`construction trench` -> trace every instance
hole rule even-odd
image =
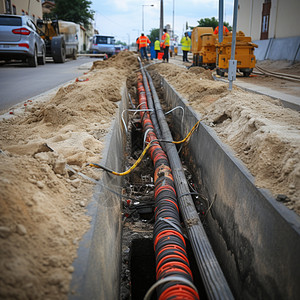
[[[300,270],[294,262],[299,259],[300,247],[298,221],[294,214],[277,206],[268,192],[255,186],[253,177],[246,168],[219,139],[213,131],[199,121],[199,116],[186,105],[186,101],[180,97],[169,83],[157,74],[152,78],[141,64],[141,73],[129,79],[123,92],[118,115],[110,132],[104,157],[98,166],[103,167],[106,171],[87,209],[92,217],[91,227],[80,242],[70,289],[69,299],[171,299],[175,296],[185,299],[274,299],[296,299],[300,292],[298,281]],[[292,277],[282,277],[287,267]],[[145,155],[139,164],[134,166],[141,155]],[[123,170],[130,170],[127,175],[121,177]],[[181,141],[177,145],[171,141]]]

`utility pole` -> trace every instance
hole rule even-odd
[[[223,9],[224,5],[223,4],[224,0],[219,0],[219,26],[218,41],[220,44],[223,40]]]
[[[172,19],[173,23],[172,26],[173,32],[172,36],[173,40],[174,43],[174,14],[175,4],[175,0],[173,0],[173,21]]]
[[[160,0],[160,23],[159,38],[160,42],[163,34],[163,22],[164,24],[163,17],[163,0]]]
[[[235,56],[236,38],[237,17],[238,11],[238,0],[234,0],[234,4],[233,23],[232,41],[231,46],[231,58],[229,61],[228,77],[229,83],[229,88],[230,92],[232,89],[232,85],[234,80],[236,80],[236,72],[237,62],[238,61],[234,60]]]

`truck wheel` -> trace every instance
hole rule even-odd
[[[78,59],[77,58],[77,49],[73,49],[72,58],[74,60]]]
[[[55,63],[64,63],[66,58],[66,53],[65,42],[63,38],[64,37],[58,36],[54,37],[53,36],[51,43],[51,52],[53,59]]]
[[[31,67],[37,67],[38,63],[37,58],[37,50],[35,45],[34,50],[34,54],[33,56],[28,58],[28,66]]]
[[[245,77],[249,77],[251,73],[252,72],[247,71],[249,72],[243,72],[243,76]]]
[[[225,72],[220,70],[220,69],[217,68],[216,71],[217,75],[222,76],[220,77],[224,77],[225,73]]]
[[[41,65],[45,65],[46,61],[46,51],[45,47],[43,47],[42,56],[40,57],[38,57],[38,64]]]

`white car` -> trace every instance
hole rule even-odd
[[[0,60],[8,61],[13,59],[14,60],[22,60],[23,62],[27,62],[30,67],[35,67],[39,64],[44,66],[46,59],[46,47],[43,39],[38,34],[36,26],[33,22],[28,16],[8,15],[0,15]]]

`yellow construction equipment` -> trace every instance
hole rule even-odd
[[[192,34],[192,44],[193,62],[193,66],[200,66],[208,69],[212,69],[216,68],[218,75],[224,76],[225,72],[228,72],[228,66],[231,55],[231,51],[232,33],[224,35],[222,44],[218,42],[218,35],[213,34],[213,27],[194,27]],[[251,42],[251,37],[246,37],[242,31],[238,31],[236,37],[235,61],[237,59],[237,68],[246,77],[250,75],[255,66],[256,60],[254,54],[254,48],[259,46]]]
[[[236,43],[235,56],[235,60],[237,60],[237,69],[242,72],[245,77],[249,76],[253,70],[255,66],[256,60],[254,54],[254,49],[259,46],[251,42],[251,37],[246,37],[242,31],[238,31],[236,35]],[[228,67],[229,61],[231,57],[231,50],[232,34],[230,33],[226,36],[224,36],[222,43],[216,42],[217,59],[216,64],[217,62],[217,74],[223,76],[225,72],[228,72]]]
[[[40,36],[44,39],[46,46],[46,56],[53,58],[54,62],[59,63],[64,63],[66,57],[71,57],[75,60],[77,57],[78,45],[77,28],[75,23],[66,21],[56,20],[41,20],[37,20],[37,25]]]
[[[213,34],[213,28],[211,27],[195,27],[192,32],[191,40],[192,42],[193,63],[193,65],[198,66],[202,65],[200,62],[200,52],[202,48],[202,44],[201,35],[204,34]]]

